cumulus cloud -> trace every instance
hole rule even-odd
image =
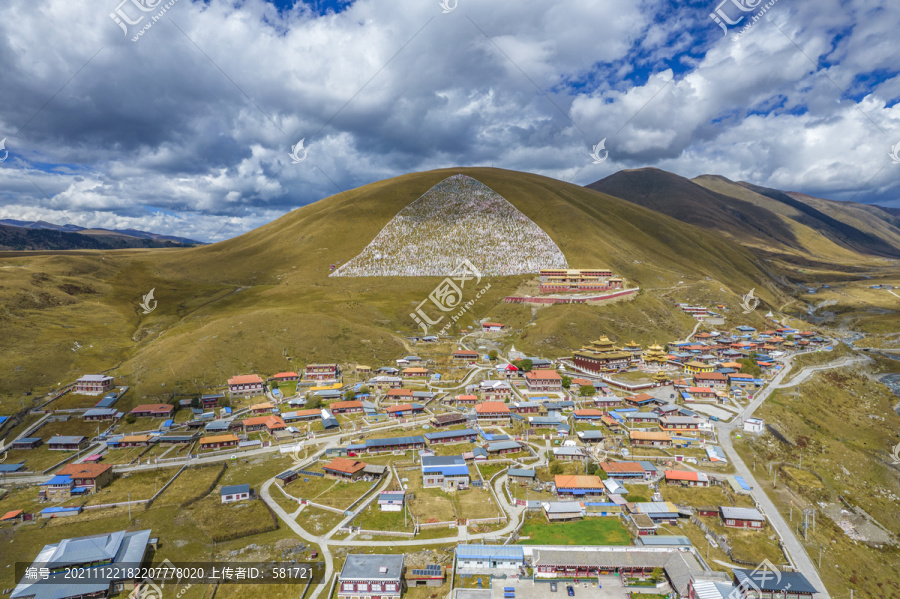
[[[886,152],[900,139],[900,79],[891,58],[900,8],[873,0],[791,3],[781,0],[734,43],[708,17],[714,3],[674,4],[665,0],[620,3],[460,0],[455,10],[443,15],[438,2],[358,0],[335,12],[299,2],[286,9],[261,0],[179,0],[135,42],[130,39],[156,12],[141,13],[135,4],[156,5],[158,0],[132,0],[120,6],[125,15],[145,17],[126,34],[110,17],[118,1],[9,0],[0,6],[0,56],[5,68],[0,91],[0,136],[6,137],[10,158],[0,166],[0,216],[113,228],[136,228],[209,240],[233,236],[335,192],[410,171],[457,165],[488,165],[530,171],[585,184],[623,168],[654,165],[689,177],[708,172],[820,196],[895,205],[897,177]],[[587,151],[605,137],[611,158],[594,166]],[[310,156],[301,164],[291,164],[290,147],[303,137]]]

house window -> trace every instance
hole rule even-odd
[[[357,591],[360,592],[367,592],[368,590],[368,585],[364,583],[361,583],[357,585]]]
[[[348,583],[344,582],[346,583],[342,583],[342,590],[345,591],[352,591],[353,589],[353,585],[352,583]]]
[[[726,519],[726,524],[730,525],[734,525],[735,523],[736,522],[732,519],[728,519],[727,521]]]
[[[397,584],[392,583],[389,583],[385,584],[385,590],[389,592],[396,592],[397,590]]]
[[[371,586],[371,591],[374,592],[380,592],[382,591],[382,587],[381,583],[373,583]]]

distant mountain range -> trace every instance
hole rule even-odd
[[[691,180],[655,167],[620,171],[586,186],[590,189],[623,199],[684,222],[717,232],[760,253],[774,256],[823,262],[851,262],[863,255],[900,259],[900,210],[852,202],[842,202],[817,198],[799,193],[776,190],[741,181],[736,182],[718,175],[702,175]]]
[[[138,248],[188,247],[204,243],[183,237],[164,235],[132,229],[114,230],[99,228],[90,229],[71,224],[59,225],[42,221],[26,221],[10,219],[0,219],[0,249],[17,251],[28,250],[114,249]]]

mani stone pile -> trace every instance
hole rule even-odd
[[[542,268],[567,268],[567,262],[561,250],[541,228],[500,195],[473,178],[463,175],[454,175],[440,182],[398,213],[360,254],[338,268],[330,275],[356,277],[393,276],[419,277],[424,276],[443,277],[454,271],[465,258],[486,276],[503,276],[538,273]]]

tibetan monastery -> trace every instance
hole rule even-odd
[[[657,344],[652,344],[648,349],[643,352],[642,359],[645,364],[658,364],[663,365],[668,362],[668,356],[663,347]]]
[[[612,372],[629,367],[638,360],[638,354],[628,351],[624,351],[605,336],[592,342],[588,345],[573,353],[573,361],[576,366],[592,372]]]

